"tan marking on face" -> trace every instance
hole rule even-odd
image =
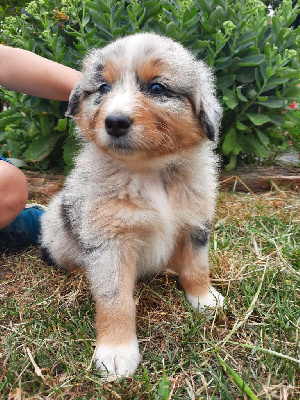
[[[181,101],[177,99],[173,99],[175,108],[172,108],[172,99],[165,105],[145,94],[137,91],[132,96],[132,106],[131,117],[133,121],[131,129],[128,136],[128,141],[129,147],[152,158],[159,156],[177,153],[182,150],[188,149],[198,144],[205,136],[202,124],[194,114],[191,103],[187,99],[183,99],[184,104],[176,103]],[[100,149],[106,153],[111,155],[124,154],[117,149],[115,151],[113,146],[107,146],[107,143],[103,136],[98,136],[98,132],[105,132],[106,100],[108,105],[112,98],[108,97],[95,110],[93,115],[87,115],[84,104],[86,100],[83,100],[77,118],[77,123],[81,128],[84,135],[89,141],[95,141]],[[162,60],[158,59],[150,59],[142,63],[137,68],[136,73],[141,81],[147,82],[157,76],[161,75],[165,66]],[[118,79],[122,72],[122,65],[114,60],[110,60],[104,65],[103,75],[107,81],[112,82]]]
[[[122,72],[122,65],[120,61],[121,60],[115,59],[113,60],[108,60],[105,64],[103,68],[102,75],[107,82],[109,83],[113,83],[117,81],[120,76]]]
[[[209,274],[209,265],[201,265],[201,260],[199,260],[199,255],[196,256],[192,248],[192,245],[182,241],[176,247],[173,255],[169,263],[169,268],[178,272],[180,282],[186,292],[194,296],[199,297],[203,296],[208,293],[211,286]]]
[[[198,121],[193,114],[192,107],[186,99],[185,109],[180,113],[167,110],[152,100],[140,96],[139,103],[136,108],[133,119],[133,124],[142,128],[142,133],[138,139],[144,151],[150,155],[154,156],[175,153],[181,150],[189,149],[199,143],[204,136],[204,134]]]
[[[157,77],[161,76],[162,73],[165,67],[163,60],[159,59],[149,59],[139,65],[136,71],[138,77],[140,81],[144,82],[148,82],[154,78]]]

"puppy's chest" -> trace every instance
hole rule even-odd
[[[128,199],[128,204],[121,201],[120,204],[120,215],[123,215],[123,211],[128,212],[128,221],[126,217],[129,226],[131,224],[136,224],[137,229],[144,226],[145,230],[155,234],[155,232],[162,233],[167,237],[173,236],[177,218],[174,207],[163,184],[159,179],[151,178],[143,179],[139,178],[137,179],[133,179],[128,186],[124,188],[125,196],[123,197]]]
[[[175,199],[169,194],[161,180],[156,177],[148,176],[145,178],[138,176],[133,176],[128,181],[124,180],[124,184],[118,186],[107,194],[100,193],[99,197],[95,201],[92,207],[93,212],[88,214],[92,221],[103,230],[104,229],[109,235],[126,234],[136,234],[144,240],[152,239],[156,236],[165,238],[165,240],[172,241],[178,228],[183,222],[180,217],[178,211],[178,204],[175,204]]]

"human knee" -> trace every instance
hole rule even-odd
[[[5,161],[0,161],[0,194],[1,192],[0,201],[0,228],[4,227],[14,220],[24,207],[26,204],[28,197],[28,188],[26,176],[16,167],[10,164]]]

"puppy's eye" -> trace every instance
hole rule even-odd
[[[106,93],[110,92],[111,89],[109,85],[105,84],[102,84],[99,88],[99,92],[102,94],[106,94]]]
[[[163,85],[159,83],[154,83],[149,87],[148,92],[151,94],[156,95],[160,95],[164,94],[167,90],[167,88]]]

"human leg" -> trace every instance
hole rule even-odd
[[[28,198],[28,191],[27,180],[25,176],[22,171],[12,164],[7,161],[0,159],[0,228],[3,228],[10,224],[18,215],[22,210],[24,208]]]
[[[0,157],[0,253],[8,250],[13,251],[20,250],[31,245],[37,245],[40,233],[40,218],[43,212],[43,207],[38,205],[26,205],[28,197],[28,189],[26,176],[16,167],[8,161]]]

